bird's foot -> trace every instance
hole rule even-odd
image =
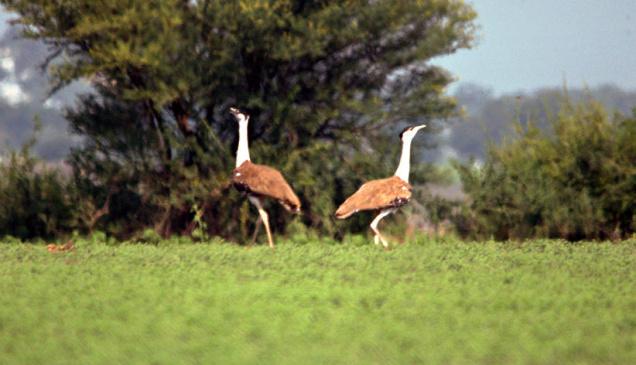
[[[382,237],[380,237],[381,241],[382,241],[383,247],[385,250],[389,250],[390,248],[389,243]]]
[[[388,241],[380,234],[375,234],[374,237],[374,243],[379,246],[380,244],[381,243],[384,249],[387,250],[390,248]]]

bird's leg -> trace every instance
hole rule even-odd
[[[260,207],[259,212],[259,213],[265,227],[267,235],[270,248],[274,249],[274,245],[271,233],[268,219],[268,215],[266,211]]]
[[[265,211],[259,198],[254,196],[248,196],[249,201],[256,207],[259,213],[260,219],[263,223],[265,227],[268,238],[268,241],[270,248],[274,249],[274,245],[271,233],[269,224],[268,215],[266,211]]]
[[[374,242],[377,246],[381,241],[382,243],[382,245],[386,248],[388,247],[388,243],[381,234],[380,232],[376,227],[375,230],[372,226],[372,229],[375,235],[374,238]]]
[[[371,221],[370,227],[374,233],[375,234],[374,241],[377,244],[381,241],[384,247],[388,249],[388,243],[381,234],[377,226],[382,219],[388,215],[394,212],[394,210],[392,209],[388,209],[382,211],[376,216],[372,222]]]
[[[251,241],[251,244],[253,244],[256,240],[258,234],[260,230],[260,227],[262,223],[262,219],[260,214],[259,212],[259,216],[257,219],[255,229],[254,229]]]

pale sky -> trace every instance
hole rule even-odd
[[[472,4],[478,13],[477,22],[480,26],[480,40],[475,48],[464,51],[433,61],[452,72],[460,82],[471,82],[491,88],[497,94],[532,90],[548,86],[562,86],[564,81],[571,87],[588,86],[592,87],[607,83],[612,83],[627,90],[636,90],[636,0],[475,0],[466,2]],[[450,90],[457,86],[457,81]]]

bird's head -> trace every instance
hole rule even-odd
[[[418,131],[426,127],[426,126],[427,125],[424,124],[416,126],[411,126],[404,129],[400,134],[400,139],[403,141],[411,141]]]
[[[236,108],[232,107],[230,109],[230,113],[236,118],[239,123],[247,123],[249,120],[249,115]]]

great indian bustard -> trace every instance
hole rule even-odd
[[[410,157],[411,143],[414,137],[420,129],[424,128],[426,124],[407,128],[401,133],[400,137],[402,141],[402,150],[399,164],[394,176],[388,178],[369,181],[365,183],[338,208],[335,214],[336,218],[341,219],[345,219],[360,211],[369,210],[377,210],[380,212],[371,223],[370,227],[374,234],[374,241],[376,245],[381,242],[386,249],[389,245],[378,229],[378,223],[385,217],[394,212],[400,207],[408,202],[411,196],[412,187],[408,182],[410,167]]]
[[[274,245],[270,229],[268,215],[263,206],[263,198],[270,198],[275,199],[289,211],[297,213],[300,212],[301,204],[299,199],[295,194],[290,186],[279,171],[268,166],[254,164],[250,160],[248,144],[248,129],[249,115],[235,108],[230,108],[230,112],[234,115],[239,125],[239,139],[236,160],[236,166],[232,174],[232,181],[237,190],[246,193],[250,202],[257,208],[259,215],[259,219],[254,233],[257,233],[260,222],[264,224],[267,234],[269,246],[273,249]]]

